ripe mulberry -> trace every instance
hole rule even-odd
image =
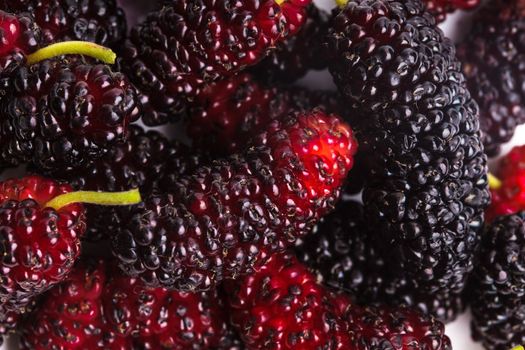
[[[138,117],[138,111],[135,91],[122,74],[112,72],[108,66],[101,64],[91,65],[80,59],[68,58],[57,58],[18,69],[12,78],[12,88],[0,102],[2,142],[0,167],[14,166],[24,162],[32,162],[35,167],[45,170],[67,170],[85,165],[91,160],[101,156],[114,144],[124,140],[128,125]]]
[[[361,117],[355,123],[357,137],[367,156],[367,172],[363,196],[366,219],[377,242],[381,242],[377,252],[383,256],[386,265],[402,279],[410,282],[413,292],[429,295],[448,293],[453,299],[463,291],[467,276],[473,267],[473,256],[479,244],[480,232],[484,219],[483,212],[490,199],[487,183],[487,160],[481,143],[479,130],[478,107],[468,92],[453,45],[436,26],[434,21],[418,1],[409,0],[402,3],[389,0],[358,0],[350,2],[333,20],[334,26],[328,38],[328,48],[334,57],[329,67],[349,109]]]
[[[106,154],[101,158],[91,162],[83,168],[66,171],[44,172],[45,175],[67,182],[76,190],[111,192],[124,191],[135,188],[139,188],[144,197],[155,188],[168,189],[181,175],[191,173],[199,166],[206,164],[209,160],[206,155],[193,152],[183,144],[166,139],[163,135],[155,131],[145,131],[139,126],[131,125],[127,133],[126,142],[117,144],[110,148]],[[93,241],[108,238],[108,234],[113,234],[123,223],[123,218],[127,215],[129,207],[107,207],[86,204],[87,231],[83,239]],[[39,172],[38,169],[29,168],[34,172]]]
[[[246,73],[242,73],[230,79],[209,84],[198,94],[190,105],[189,110],[191,117],[188,124],[188,134],[192,139],[194,146],[218,156],[224,156],[242,151],[249,141],[273,120],[286,117],[291,111],[309,111],[317,107],[328,113],[336,113],[340,110],[335,93],[324,91],[312,91],[297,87],[284,88],[268,87],[256,81],[252,75]]]
[[[0,9],[8,12],[17,13],[30,12],[34,18],[37,25],[41,28],[44,42],[48,44],[68,40],[76,40],[94,42],[105,46],[114,47],[120,44],[126,35],[126,19],[123,10],[118,7],[115,0],[2,0],[0,4]]]
[[[188,291],[208,289],[225,278],[233,278],[249,272],[255,265],[265,260],[270,253],[280,251],[308,232],[320,217],[332,209],[340,194],[340,189],[352,164],[352,159],[357,147],[351,129],[334,116],[327,116],[320,112],[309,114],[294,114],[282,120],[273,121],[254,141],[244,154],[234,155],[227,159],[214,161],[211,165],[198,168],[192,175],[181,177],[170,190],[171,194],[154,194],[134,210],[125,227],[119,232],[114,241],[114,252],[119,258],[122,269],[132,276],[140,276],[148,285]]]
[[[228,333],[223,304],[216,291],[204,292],[194,294],[181,292],[171,291],[161,288],[147,289],[140,280],[122,275],[117,270],[106,285],[102,298],[105,316],[112,332],[116,333],[119,337],[130,338],[141,348],[148,343],[159,345],[150,349],[171,349],[175,350],[194,349],[211,349],[217,347]]]
[[[326,68],[327,59],[323,49],[323,43],[328,32],[330,15],[313,4],[307,8],[307,18],[304,24],[298,33],[277,46],[276,50],[270,52],[268,56],[258,64],[253,67],[250,71],[257,79],[270,85],[281,84],[289,84],[304,76],[310,70],[321,70]]]
[[[299,1],[286,0],[277,2],[273,0],[236,2],[184,0],[166,3],[160,11],[152,12],[144,22],[133,28],[129,40],[122,50],[122,66],[124,71],[140,91],[142,103],[145,109],[144,122],[148,125],[159,125],[173,120],[184,111],[185,101],[198,94],[204,83],[226,78],[261,60],[277,43],[296,33],[306,19],[306,7],[310,4],[311,0]]]
[[[44,207],[47,202],[57,196],[71,191],[70,187],[36,176],[32,176],[17,180],[6,180],[0,184],[0,245],[3,256],[0,266],[2,271],[0,294],[3,309],[19,313],[26,313],[26,307],[34,297],[44,292],[66,278],[80,252],[80,238],[85,231],[84,210],[81,204],[72,204],[58,210]]]
[[[510,141],[517,126],[525,122],[525,62],[525,8],[525,3],[521,0],[494,0],[489,3],[486,8],[482,9],[475,19],[473,28],[470,34],[458,48],[458,54],[463,64],[463,71],[467,79],[469,89],[473,97],[480,104],[480,123],[484,136],[483,141],[488,153],[496,156],[500,149],[501,144]]]
[[[473,319],[472,324],[473,336],[476,340],[481,341],[486,349],[497,350],[506,350],[525,343],[525,315],[523,311],[525,307],[525,277],[523,272],[525,268],[525,211],[513,215],[498,217],[486,230],[472,279],[472,287],[468,297],[471,302],[471,307]]]
[[[313,232],[302,239],[296,247],[296,252],[299,259],[319,274],[324,283],[334,288],[344,290],[350,294],[355,302],[360,305],[385,304],[393,306],[405,305],[413,307],[426,314],[430,313],[434,315],[440,320],[446,322],[452,321],[463,309],[463,304],[461,296],[442,292],[429,295],[425,293],[415,293],[411,281],[391,270],[379,252],[382,242],[375,241],[374,228],[370,228],[366,220],[363,207],[360,203],[352,201],[342,201],[336,208],[334,212],[325,217],[316,227]]]

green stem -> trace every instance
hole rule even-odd
[[[37,63],[44,60],[59,56],[71,54],[77,54],[89,56],[108,64],[114,64],[116,59],[116,54],[110,49],[94,43],[82,41],[66,41],[47,46],[27,56],[27,63],[30,65]]]
[[[490,173],[488,175],[488,180],[490,189],[495,190],[497,190],[501,188],[502,186],[502,181],[495,176]]]
[[[343,8],[348,4],[349,0],[335,0],[338,7]]]
[[[57,210],[74,203],[83,203],[110,206],[131,205],[140,203],[142,201],[140,193],[138,189],[133,189],[133,190],[121,192],[106,192],[84,191],[79,191],[67,193],[58,196],[49,201],[45,206]]]

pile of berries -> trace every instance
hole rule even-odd
[[[492,0],[476,17],[471,36],[458,50],[437,26],[452,10],[477,8],[478,0],[336,0],[331,14],[320,9],[310,0],[158,0],[156,4],[143,2],[149,12],[128,30],[126,0],[0,0],[0,172],[15,167],[20,177],[0,180],[0,338],[16,332],[24,350],[242,350],[452,350],[444,325],[470,306],[472,310],[472,336],[488,350],[508,350],[525,342],[525,147],[517,147],[500,162],[499,170],[489,177],[486,145],[493,155],[524,119],[525,0]],[[312,70],[327,70],[338,91],[324,91],[301,87],[299,80]],[[151,130],[172,123],[179,129]],[[361,192],[362,201],[347,197]]]

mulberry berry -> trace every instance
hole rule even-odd
[[[289,84],[304,76],[310,69],[321,70],[326,68],[326,55],[323,50],[323,43],[328,32],[330,15],[313,4],[307,8],[307,19],[299,32],[294,36],[289,38],[284,42],[278,45],[275,51],[270,52],[268,56],[249,71],[260,81],[266,82],[268,85],[283,84]]]
[[[383,242],[377,242],[373,233],[374,228],[370,228],[365,218],[363,206],[357,202],[351,201],[343,201],[337,206],[335,211],[326,217],[316,227],[312,233],[301,240],[296,248],[297,257],[319,274],[324,283],[334,288],[344,290],[350,293],[356,303],[360,305],[385,304],[396,306],[402,305],[411,306],[426,314],[430,313],[436,316],[439,320],[447,322],[452,321],[464,309],[461,295],[451,295],[447,292],[442,292],[429,295],[425,293],[415,293],[410,280],[398,275],[395,271],[391,271],[379,251]]]
[[[190,151],[189,147],[177,142],[170,142],[161,134],[155,131],[144,131],[140,126],[132,125],[128,128],[126,142],[114,145],[102,158],[92,161],[85,167],[65,172],[44,172],[45,175],[67,182],[76,190],[115,192],[138,188],[144,196],[156,188],[168,189],[182,174],[189,174],[199,166],[208,162],[208,157]],[[116,232],[119,226],[123,224],[123,219],[128,213],[128,207],[106,207],[86,204],[87,229],[84,239],[95,241],[108,237],[108,233]],[[38,172],[38,169],[30,169],[34,172]]]
[[[132,338],[134,343],[140,347],[150,343],[159,345],[150,349],[211,349],[218,346],[228,330],[222,303],[216,291],[196,293],[196,294],[171,291],[162,288],[150,289],[144,287],[140,280],[120,275],[116,272],[106,285],[102,298],[104,312],[111,330],[121,337]]]
[[[334,350],[339,349],[348,349],[349,337],[344,320],[339,317],[339,311],[334,301],[333,295],[325,288],[317,283],[315,275],[311,274],[305,266],[300,264],[292,254],[276,254],[270,258],[266,264],[259,268],[252,274],[237,281],[230,281],[226,284],[232,323],[236,329],[240,331],[242,338],[248,349],[326,349]]]
[[[402,3],[389,0],[358,0],[350,2],[333,20],[334,27],[328,37],[328,50],[334,53],[330,69],[351,113],[355,110],[361,119],[355,121],[357,137],[367,157],[367,172],[363,196],[366,219],[379,246],[378,251],[383,257],[387,266],[402,280],[409,280],[413,292],[429,295],[447,293],[452,298],[459,296],[473,267],[473,256],[479,244],[480,232],[484,219],[483,212],[490,199],[487,183],[487,160],[481,143],[479,130],[478,107],[468,92],[453,45],[436,26],[429,13],[424,12],[420,2],[409,0]]]
[[[1,9],[8,12],[17,13],[30,12],[35,19],[36,24],[41,28],[44,42],[49,43],[70,40],[76,40],[94,42],[106,46],[114,47],[120,44],[126,35],[126,19],[123,10],[118,7],[115,0],[2,0],[0,4]]]
[[[243,69],[260,61],[275,44],[296,33],[304,22],[306,8],[311,0],[299,1],[286,0],[277,2],[273,0],[236,2],[185,0],[167,3],[159,11],[151,13],[145,21],[132,30],[130,38],[122,50],[122,65],[124,71],[141,92],[141,99],[145,109],[144,122],[148,125],[157,125],[166,123],[182,113],[186,99],[190,99],[198,93],[204,83],[231,76]]]
[[[511,215],[499,217],[486,229],[478,259],[473,275],[471,293],[468,297],[471,302],[473,335],[475,339],[482,342],[486,349],[497,350],[507,350],[515,346],[525,343],[525,315],[523,311],[525,307],[525,211]]]
[[[114,242],[114,251],[120,260],[122,269],[132,276],[140,276],[149,286],[158,286],[185,291],[208,289],[225,278],[233,278],[246,273],[273,252],[280,251],[308,232],[320,217],[332,209],[340,193],[340,189],[352,164],[352,157],[357,148],[351,130],[334,116],[327,116],[319,111],[308,115],[292,115],[285,119],[272,122],[263,133],[258,136],[243,155],[236,155],[199,168],[191,175],[181,177],[174,185],[170,194],[154,194],[134,210],[125,227],[118,233]]]
[[[193,139],[193,145],[219,156],[229,155],[243,150],[251,138],[255,136],[267,125],[273,120],[283,118],[293,110],[298,111],[309,111],[317,107],[328,113],[337,113],[340,108],[336,99],[331,92],[310,91],[306,89],[295,87],[287,89],[280,89],[276,87],[266,87],[255,80],[251,74],[243,73],[229,79],[209,84],[198,94],[190,105],[189,112],[191,116],[188,126],[188,135]]]
[[[138,115],[135,90],[130,86],[122,74],[112,72],[108,66],[101,64],[92,65],[76,59],[51,59],[31,66],[19,68],[13,77],[13,87],[0,102],[2,135],[0,167],[14,166],[22,162],[31,162],[38,168],[45,170],[66,170],[83,166],[93,159],[102,156],[110,146],[123,140],[129,123],[135,120]]]
[[[48,201],[61,194],[69,192],[72,188],[37,176],[32,176],[17,180],[6,180],[0,184],[0,247],[3,257],[0,265],[2,272],[0,294],[3,309],[19,313],[26,313],[26,307],[35,297],[66,278],[80,252],[80,237],[85,232],[84,211],[82,205],[72,204],[58,210],[43,207]]]
[[[475,17],[473,29],[470,34],[458,48],[458,54],[463,64],[463,71],[467,78],[468,86],[473,96],[480,105],[480,122],[484,137],[483,141],[488,153],[495,156],[499,151],[501,144],[510,141],[517,126],[525,122],[525,62],[525,17],[525,3],[520,0],[513,0],[507,1],[493,0]]]

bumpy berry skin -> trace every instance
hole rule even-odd
[[[327,116],[320,112],[309,114],[297,114],[272,122],[263,133],[256,137],[244,154],[238,154],[199,168],[190,176],[184,176],[174,183],[169,194],[154,194],[137,207],[114,241],[114,251],[121,261],[121,266],[129,275],[140,276],[149,286],[158,286],[185,291],[208,289],[221,280],[248,273],[257,264],[265,260],[270,253],[282,250],[307,233],[320,218],[332,209],[340,193],[340,188],[352,164],[352,157],[357,148],[351,129],[334,116]]]
[[[289,84],[304,76],[309,70],[313,69],[318,70],[325,69],[327,63],[326,54],[323,50],[323,43],[328,32],[330,15],[313,4],[307,8],[307,18],[300,31],[296,35],[289,38],[284,42],[278,45],[275,51],[270,52],[268,56],[258,64],[253,67],[250,71],[256,76],[259,81],[264,81],[270,85],[279,84]]]
[[[102,342],[103,336],[102,330],[104,322],[100,305],[100,298],[103,291],[106,277],[103,264],[99,263],[86,266],[77,266],[67,281],[57,286],[48,292],[35,311],[35,318],[28,320],[22,329],[22,336],[21,341],[23,349],[42,350],[47,349],[52,350],[87,349],[101,349],[99,342]]]
[[[375,228],[373,233],[381,244],[379,253],[384,256],[385,263],[401,277],[410,281],[415,290],[429,295],[448,291],[451,296],[460,294],[465,287],[466,277],[473,267],[473,255],[478,246],[480,233],[484,218],[483,212],[490,199],[487,183],[487,161],[480,138],[477,103],[469,96],[452,44],[434,24],[434,19],[424,11],[421,2],[410,0],[401,3],[389,0],[358,0],[350,2],[333,20],[334,27],[328,39],[328,50],[334,53],[331,71],[348,107],[357,111],[362,118],[356,121],[357,138],[365,151],[368,171],[363,196],[368,225]]]
[[[428,11],[435,17],[437,22],[443,22],[446,18],[447,14],[459,9],[462,10],[468,10],[473,9],[480,5],[480,0],[425,0],[424,3]]]
[[[525,122],[525,47],[525,2],[521,0],[514,0],[506,1],[494,0],[489,3],[486,8],[482,9],[474,20],[473,28],[468,36],[458,48],[458,54],[463,64],[463,70],[467,78],[469,90],[480,106],[480,118],[481,128],[484,133],[483,141],[489,155],[495,155],[499,152],[501,144],[509,141],[512,137],[517,126]]]
[[[525,343],[525,315],[523,311],[525,304],[525,277],[523,272],[525,268],[525,212],[520,212],[512,215],[499,217],[486,229],[478,259],[473,275],[471,293],[468,297],[471,302],[471,307],[473,318],[472,324],[473,336],[476,340],[481,341],[486,349],[501,350],[507,350]]]
[[[302,349],[308,350],[321,349],[347,349],[349,339],[345,322],[339,315],[337,304],[333,301],[334,297],[326,288],[317,283],[315,276],[291,254],[276,254],[270,258],[268,262],[253,273],[236,281],[229,281],[226,285],[232,323],[239,332],[248,349],[277,349],[281,350]]]
[[[175,350],[196,349],[210,349],[219,345],[223,336],[227,335],[227,326],[222,303],[216,291],[196,293],[196,294],[172,291],[161,288],[151,289],[146,288],[140,280],[122,275],[117,271],[106,286],[102,300],[105,314],[108,322],[113,332],[122,337],[133,337],[136,344],[145,344],[154,339],[159,346],[155,349],[171,349]]]
[[[235,2],[183,0],[166,2],[162,9],[149,15],[147,19],[132,30],[129,40],[122,50],[122,67],[131,80],[140,90],[142,103],[145,107],[144,122],[148,125],[157,125],[176,120],[176,116],[181,114],[186,99],[196,95],[204,83],[228,77],[261,60],[268,51],[285,38],[296,33],[305,20],[305,12],[310,0],[286,0],[280,6],[273,0]]]
[[[497,173],[497,176],[503,185],[498,189],[491,189],[492,199],[491,204],[486,213],[487,220],[491,221],[497,217],[503,215],[509,215],[525,209],[525,201],[524,197],[525,191],[525,146],[516,146],[500,161]]]
[[[191,116],[187,127],[188,135],[192,138],[193,146],[205,150],[217,156],[223,156],[242,151],[249,141],[273,120],[283,118],[293,110],[298,111],[308,111],[314,108],[319,108],[328,113],[337,113],[340,108],[335,97],[335,93],[315,91],[294,87],[287,89],[282,89],[275,87],[267,87],[255,80],[251,74],[241,73],[229,79],[212,83],[205,87],[195,98],[188,109]]]
[[[452,295],[444,291],[430,295],[426,293],[415,293],[411,281],[391,270],[379,252],[382,242],[375,241],[374,228],[369,226],[366,220],[362,204],[352,201],[343,201],[338,204],[335,211],[326,217],[319,223],[311,234],[303,238],[296,247],[296,253],[299,259],[318,273],[325,284],[349,292],[358,305],[386,304],[394,306],[404,305],[416,308],[423,313],[430,313],[436,316],[439,320],[447,322],[452,321],[463,309],[462,297],[458,295]]]
[[[17,70],[13,77],[12,89],[0,102],[0,110],[2,114],[2,131],[3,135],[0,166],[14,166],[21,162],[31,162],[38,168],[46,170],[67,170],[85,165],[92,159],[102,156],[110,146],[125,139],[128,124],[136,119],[138,115],[135,91],[122,74],[112,72],[108,66],[100,64],[92,65],[84,62],[80,59],[65,59],[57,58]]]
[[[3,75],[9,73],[19,65],[24,63],[24,56],[37,50],[42,39],[40,30],[36,25],[31,15],[26,13],[18,15],[14,15],[0,10],[0,76],[2,79],[2,88],[4,88],[4,79]]]
[[[45,203],[57,196],[71,191],[71,187],[37,176],[29,176],[18,180],[7,180],[0,183],[0,248],[3,256],[0,266],[2,273],[1,278],[0,299],[5,310],[23,313],[32,299],[66,278],[80,252],[80,238],[85,230],[84,213],[83,205],[77,204],[72,204],[58,210],[44,207]]]
[[[126,19],[123,10],[118,7],[115,0],[2,0],[0,4],[0,9],[14,13],[30,12],[35,19],[36,24],[41,28],[44,42],[49,43],[71,40],[77,40],[93,42],[106,46],[115,47],[126,37]]]
[[[102,158],[92,161],[85,167],[65,172],[45,172],[44,174],[67,182],[76,190],[82,190],[112,192],[124,191],[134,188],[139,188],[144,197],[155,188],[167,189],[183,174],[189,174],[202,164],[206,164],[209,160],[207,156],[191,151],[189,147],[174,141],[170,141],[157,131],[145,131],[137,125],[131,125],[127,133],[126,142],[114,145]],[[87,230],[83,240],[96,241],[109,238],[123,224],[123,220],[128,212],[128,207],[106,207],[94,205],[86,205]],[[38,169],[29,169],[34,172],[38,172]]]
[[[349,325],[349,332],[352,336],[351,342],[347,345],[347,349],[362,349],[366,350],[379,349],[413,349],[422,350],[426,349],[445,350],[452,350],[451,340],[445,334],[443,324],[430,316],[420,313],[408,308],[394,308],[382,306],[378,307],[369,306],[365,307],[352,306],[347,309],[345,319]]]

